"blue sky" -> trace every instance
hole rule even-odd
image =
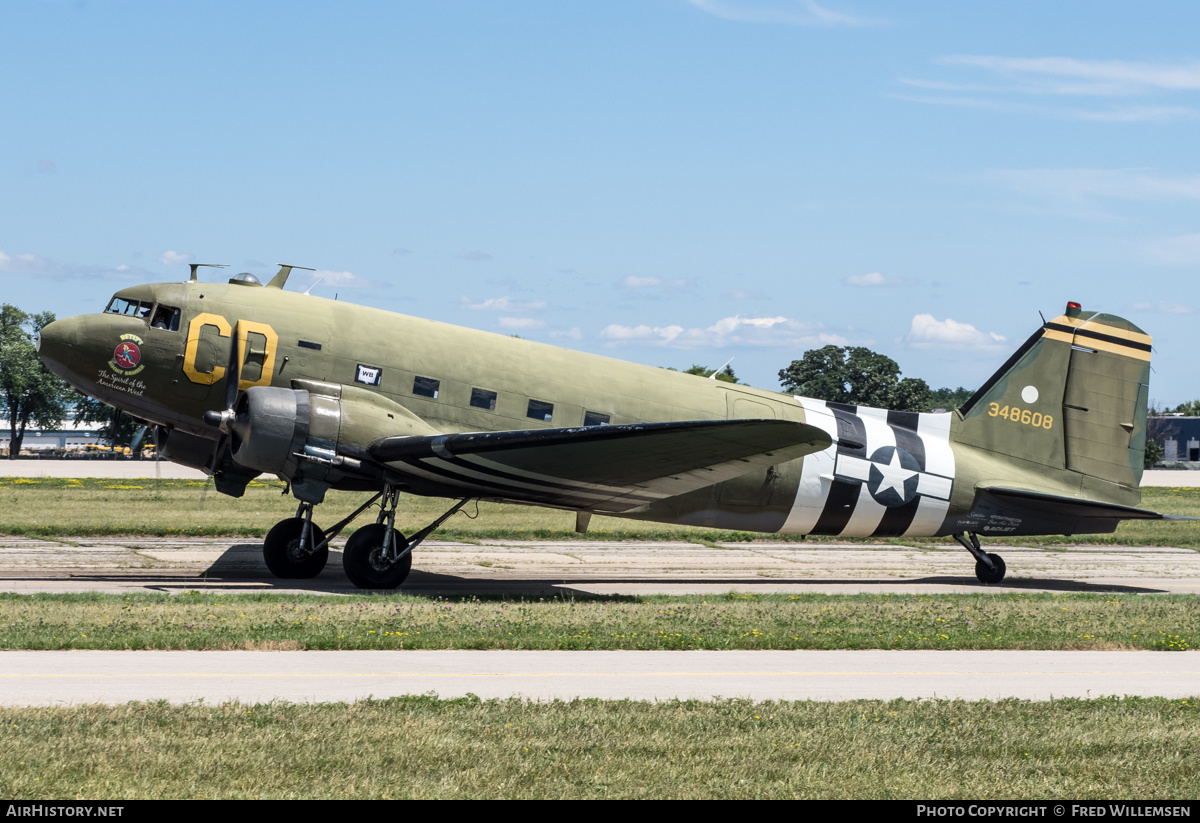
[[[935,386],[979,385],[1038,324],[1072,300],[1129,318],[1156,338],[1151,397],[1169,405],[1199,396],[1196,274],[1200,269],[1200,6],[1180,3],[1031,2],[894,4],[856,0],[505,0],[501,2],[7,2],[0,4],[0,279],[3,301],[65,315],[97,310],[124,284],[186,279],[186,262],[220,262],[263,276],[281,261],[322,270],[313,293],[656,365],[732,364],[744,381],[777,389],[777,371],[808,349],[831,343],[871,346]]]

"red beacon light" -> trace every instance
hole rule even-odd
[[[1070,301],[1067,303],[1065,315],[1069,317],[1077,317],[1081,312],[1081,306],[1080,302]]]

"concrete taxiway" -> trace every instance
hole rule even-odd
[[[8,706],[52,705],[160,700],[178,703],[350,701],[430,692],[446,699],[474,694],[482,698],[520,697],[538,700],[584,698],[644,700],[746,698],[758,700],[945,699],[1031,699],[1128,695],[1180,698],[1200,695],[1200,653],[1125,652],[787,651],[584,651],[562,652],[414,651],[270,652],[9,652],[0,652],[0,704]]]

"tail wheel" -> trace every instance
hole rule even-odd
[[[409,552],[398,560],[390,561],[383,545],[387,529],[385,524],[377,523],[360,528],[348,540],[343,553],[343,567],[348,578],[355,586],[365,589],[395,589],[405,581],[411,569],[413,553]],[[393,538],[397,549],[402,550],[407,546],[407,541],[402,534],[393,530]]]
[[[980,582],[987,584],[997,584],[1002,581],[1006,573],[1006,565],[1003,559],[999,555],[992,553],[988,553],[987,557],[992,561],[993,567],[989,568],[982,560],[976,562],[976,575]]]
[[[322,544],[325,540],[325,533],[313,523],[311,527],[311,535],[304,552],[300,552],[300,544],[305,522],[304,518],[297,517],[280,521],[268,533],[265,539],[263,553],[265,564],[275,577],[283,579],[310,579],[316,577],[324,568],[328,559],[328,545],[312,552],[312,546]]]

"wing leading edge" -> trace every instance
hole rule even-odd
[[[779,420],[712,420],[533,430],[391,437],[375,441],[367,448],[370,457],[396,471],[437,486],[447,486],[466,496],[494,498],[594,511],[620,512],[737,477],[747,473],[825,449],[833,442],[824,430],[806,424]]]

